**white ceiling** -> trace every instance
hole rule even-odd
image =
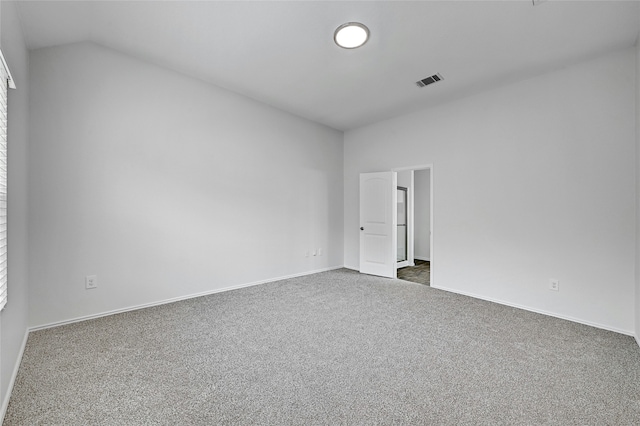
[[[568,1],[550,0],[535,6],[528,0],[496,1],[283,1],[49,1],[18,1],[27,44],[32,49],[83,41],[91,41],[201,79],[340,130],[346,130],[418,109],[428,107],[506,83],[526,78],[610,51],[634,45],[638,34],[640,15],[639,3],[635,1]],[[347,21],[360,21],[371,30],[371,40],[360,49],[348,50],[338,48],[333,41],[334,28]],[[440,72],[444,81],[420,89],[415,86],[415,81]]]

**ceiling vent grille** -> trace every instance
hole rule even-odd
[[[444,79],[443,78],[439,73],[423,79],[416,82],[416,85],[421,88]]]

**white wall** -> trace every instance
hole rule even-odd
[[[217,289],[343,265],[343,134],[224,90],[89,43],[36,50],[30,53],[31,108],[30,173],[30,324],[36,326]],[[84,276],[97,273],[99,288],[85,291]],[[305,257],[305,251],[322,247],[323,256]]]
[[[414,113],[345,133],[345,266],[358,269],[358,174],[424,164],[434,164],[434,209],[433,250],[437,259],[432,268],[432,285],[451,290],[541,311],[627,333],[634,333],[634,306],[635,188],[634,83],[635,51],[629,49],[435,108]],[[549,278],[560,279],[560,292],[548,291]]]
[[[412,171],[410,170],[405,170],[403,171],[398,171],[397,174],[397,186],[404,187],[408,189],[412,188]]]
[[[9,91],[8,106],[8,224],[8,303],[0,315],[0,401],[2,401],[2,410],[6,409],[11,383],[18,364],[26,335],[28,319],[27,218],[27,153],[28,131],[28,95],[29,91],[28,72],[28,56],[15,4],[11,2],[0,2],[0,44],[18,89]],[[0,420],[4,414],[3,410],[0,414]]]
[[[420,259],[425,260],[429,260],[431,255],[430,250],[430,177],[431,170],[427,169],[415,171],[414,177],[415,229],[415,256]]]

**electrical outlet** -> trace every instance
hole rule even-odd
[[[317,256],[317,250],[314,249],[313,252],[313,256]]]
[[[549,289],[553,291],[559,291],[559,280],[557,279],[550,279],[549,284]]]
[[[307,257],[308,258],[310,254],[310,252],[308,251],[305,252],[305,257]]]
[[[321,256],[322,256],[322,248],[318,248],[318,255]]]
[[[97,279],[97,275],[91,275],[85,277],[85,285],[86,289],[94,289],[98,287]]]

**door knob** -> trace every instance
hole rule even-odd
[[[362,231],[365,229],[362,227],[360,227],[360,230]]]

